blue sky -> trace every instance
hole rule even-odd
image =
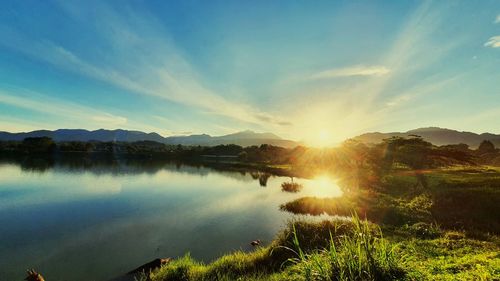
[[[333,142],[367,131],[403,131],[424,126],[437,126],[470,131],[500,133],[500,0],[470,1],[123,1],[62,1],[3,1],[0,11],[0,130],[17,131],[64,128],[107,129],[121,128],[157,132],[165,136],[190,133],[224,134],[246,129],[274,132],[281,136],[314,144]]]

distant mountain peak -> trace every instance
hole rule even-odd
[[[412,132],[429,131],[440,131],[444,130],[448,131],[452,131],[454,130],[444,128],[436,127],[430,126],[432,127],[423,127],[415,129],[414,129],[407,131],[408,133]]]

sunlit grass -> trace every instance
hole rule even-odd
[[[409,276],[414,279],[425,280],[498,280],[500,277],[500,260],[498,242],[480,241],[468,238],[464,233],[456,232],[447,232],[441,237],[432,240],[414,239],[406,240],[398,244],[401,252],[405,253],[405,264],[414,269]]]
[[[398,263],[401,258],[397,256],[392,245],[383,238],[380,229],[375,228],[366,221],[361,221],[356,215],[352,219],[353,227],[352,232],[348,235],[344,235],[334,238],[330,232],[329,247],[307,255],[302,249],[294,227],[294,248],[297,250],[293,250],[297,257],[288,260],[295,264],[295,268],[291,269],[292,275],[297,275],[304,280],[323,280],[327,281],[334,280],[397,280],[404,277],[405,273],[403,269],[399,267]]]
[[[404,275],[404,271],[399,267],[397,262],[399,258],[396,254],[392,245],[383,238],[380,229],[373,225],[354,216],[351,220],[338,220],[309,223],[302,221],[292,222],[268,247],[260,248],[250,253],[236,252],[222,257],[209,264],[199,263],[187,255],[176,260],[165,266],[152,275],[152,280],[295,280],[396,280]]]
[[[185,280],[247,280],[251,281],[262,280],[323,280],[327,281],[338,280],[497,280],[500,276],[499,238],[493,237],[489,240],[475,240],[467,237],[466,233],[457,231],[441,231],[437,225],[427,225],[413,226],[417,232],[405,227],[393,230],[387,238],[382,235],[382,231],[375,225],[355,217],[348,219],[340,219],[314,223],[302,221],[294,221],[283,231],[276,238],[269,246],[256,249],[254,252],[246,253],[239,251],[224,256],[209,264],[201,263],[186,255],[175,260],[151,275],[152,281]],[[430,227],[433,234],[423,239],[418,232]],[[145,275],[140,280],[147,280]]]

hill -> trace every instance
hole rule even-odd
[[[120,129],[114,130],[109,130],[101,129],[92,131],[80,129],[59,129],[54,131],[46,130],[40,130],[20,133],[0,132],[0,140],[7,141],[20,141],[28,137],[49,137],[57,142],[78,141],[97,141],[108,142],[113,141],[122,142],[153,141],[168,144],[175,145],[179,144],[184,145],[190,145],[213,146],[223,144],[234,144],[242,146],[250,146],[255,145],[268,144],[285,147],[293,147],[299,144],[295,142],[283,139],[276,135],[271,133],[258,133],[248,130],[221,136],[211,136],[206,134],[164,137],[156,133],[147,133],[139,131],[125,130]]]
[[[377,132],[367,133],[354,137],[353,139],[367,143],[377,143],[382,141],[383,139],[395,136],[400,137],[407,137],[411,135],[417,135],[436,145],[456,144],[463,143],[468,145],[472,148],[477,148],[482,140],[489,140],[493,142],[497,148],[500,146],[500,135],[488,133],[476,134],[476,133],[453,130],[444,128],[432,127],[425,128],[420,128],[403,132],[397,132],[383,133]]]

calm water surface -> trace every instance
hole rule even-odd
[[[177,257],[189,252],[193,257],[207,262],[227,252],[240,249],[250,251],[249,240],[260,239],[268,243],[292,216],[279,210],[279,205],[302,196],[340,196],[341,192],[331,179],[320,176],[314,180],[294,179],[304,185],[303,191],[297,194],[283,193],[279,185],[290,178],[275,176],[268,177],[260,173],[218,171],[210,168],[171,164],[131,165],[114,161],[111,165],[64,165],[52,164],[48,167],[35,168],[16,163],[0,163],[0,280],[23,280],[26,268],[35,268],[42,272],[48,281],[71,280],[108,280],[157,257]]]

